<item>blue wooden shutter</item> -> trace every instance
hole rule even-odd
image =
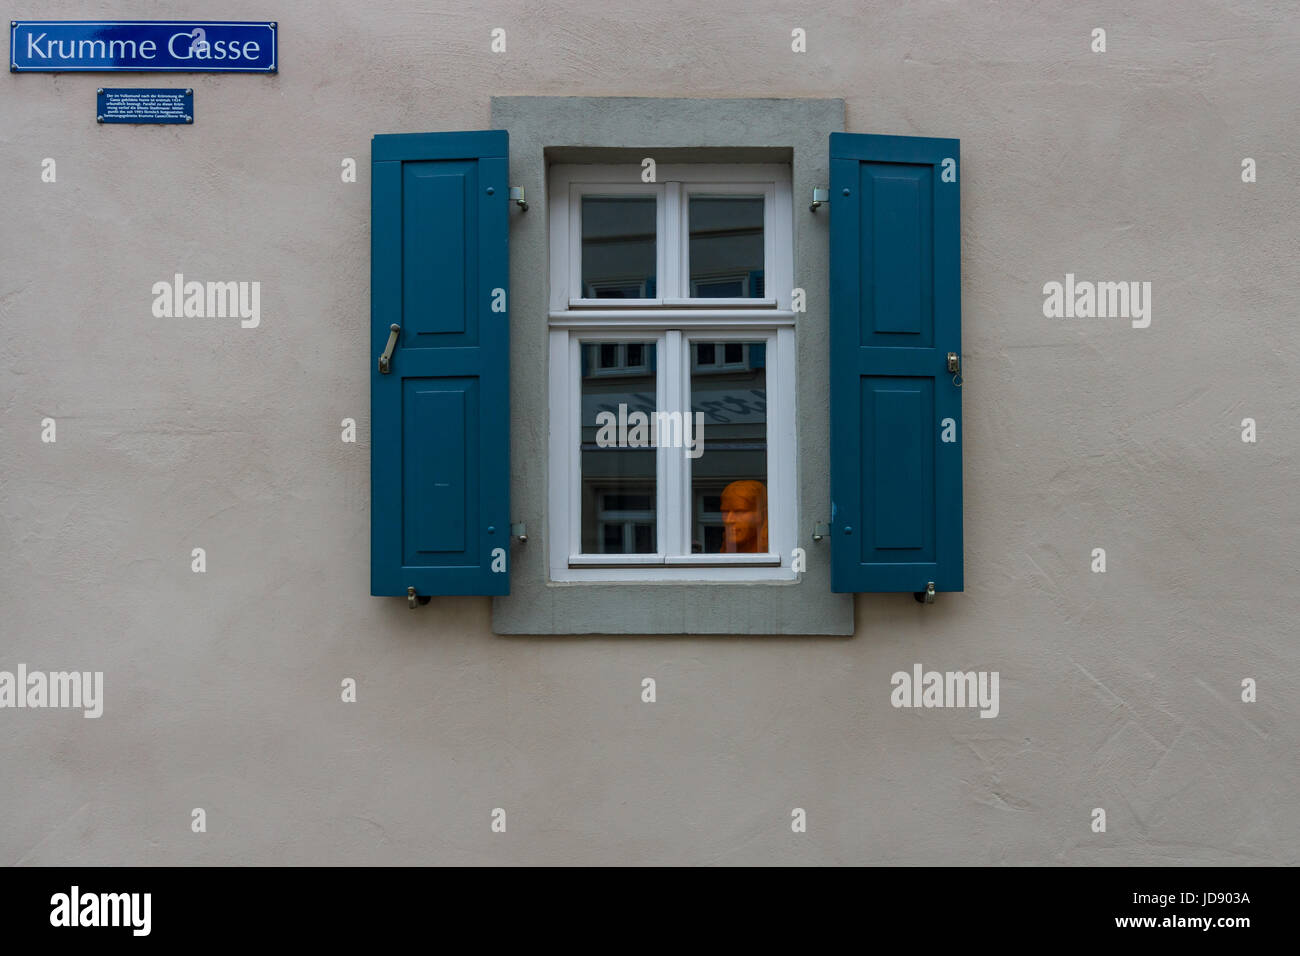
[[[503,131],[376,135],[372,141],[371,379],[372,443],[371,594],[376,595],[445,595],[496,595],[509,593],[508,248],[508,135]],[[377,367],[395,324],[401,327],[387,375]]]
[[[947,370],[947,353],[960,353],[960,264],[958,140],[834,133],[830,137],[830,362],[832,590],[836,592],[924,591],[930,581],[938,592],[963,589],[960,390]]]

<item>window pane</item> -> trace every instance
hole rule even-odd
[[[692,195],[689,200],[689,246],[690,296],[697,297],[761,298],[764,294],[764,198],[760,196],[720,196]]]
[[[581,382],[581,552],[587,554],[656,553],[656,455],[650,425],[654,419],[656,395],[654,342],[582,344]],[[620,356],[638,356],[640,361],[619,361]]]
[[[654,298],[656,274],[656,197],[609,197],[583,196],[582,204],[582,296],[589,298]]]
[[[729,360],[733,346],[739,350],[738,366],[710,368],[699,356],[706,348],[715,351],[713,343],[691,343],[695,352],[691,382],[692,427],[703,432],[703,451],[691,461],[692,487],[692,553],[768,553],[768,484],[765,343],[727,343],[722,350]]]

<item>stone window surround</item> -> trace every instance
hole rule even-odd
[[[526,523],[528,542],[512,544],[511,595],[492,598],[492,625],[494,633],[550,635],[605,634],[851,635],[854,631],[853,595],[830,592],[830,541],[812,541],[813,524],[829,520],[828,251],[827,214],[808,210],[813,187],[829,183],[828,134],[844,130],[844,102],[839,99],[714,99],[492,96],[490,128],[507,130],[510,137],[510,185],[524,187],[530,210],[510,213],[511,520]],[[548,166],[552,163],[638,163],[648,155],[660,163],[790,163],[793,181],[795,286],[806,290],[807,310],[796,320],[796,368],[798,543],[807,553],[807,569],[796,582],[696,583],[606,583],[549,581],[547,557],[547,439],[548,371],[549,238],[545,205]]]

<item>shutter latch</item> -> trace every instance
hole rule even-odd
[[[913,592],[915,600],[920,603],[931,604],[935,602],[935,583],[931,581],[927,583],[926,591]]]
[[[391,369],[391,360],[398,338],[400,327],[397,323],[390,326],[390,335],[385,349],[378,361],[378,369],[381,374],[388,374]]]
[[[417,603],[422,606],[427,604],[431,601],[431,596],[425,595],[417,595],[416,590],[414,586],[409,586],[407,590],[408,606],[411,609],[415,609]]]

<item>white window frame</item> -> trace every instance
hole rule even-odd
[[[671,210],[676,203],[676,223],[669,219],[669,228],[676,226],[679,249],[676,271],[669,271],[678,284],[674,288],[682,293],[681,297],[666,296],[663,301],[667,306],[721,308],[774,308],[779,306],[773,289],[784,288],[788,299],[790,282],[781,281],[781,285],[775,286],[767,282],[769,262],[776,265],[778,220],[776,188],[776,181],[760,183],[687,181],[682,183],[668,183],[668,205]],[[765,298],[690,297],[689,292],[690,277],[689,260],[689,225],[687,213],[691,195],[752,195],[760,191],[764,199],[764,254]]]
[[[789,166],[777,164],[663,164],[656,168],[656,183],[641,183],[642,167],[633,164],[599,165],[558,164],[551,167],[548,179],[550,219],[550,312],[578,309],[621,310],[665,306],[694,309],[742,310],[763,309],[789,312],[791,307],[793,220]],[[667,241],[656,242],[656,296],[638,299],[602,299],[582,296],[581,201],[584,196],[624,196],[657,196],[657,235],[662,238],[677,236],[678,255],[669,255]],[[764,195],[765,299],[689,297],[689,225],[686,217],[690,194]]]
[[[793,223],[790,166],[777,164],[659,164],[655,183],[642,183],[640,165],[556,165],[548,175],[550,258],[549,370],[548,561],[551,582],[598,582],[680,583],[796,580],[791,564],[797,529],[795,369],[795,317],[791,309],[793,277]],[[604,341],[654,341],[656,350],[656,408],[690,412],[691,342],[765,342],[769,524],[768,554],[689,554],[692,524],[690,464],[684,449],[656,448],[656,554],[581,555],[581,345]],[[587,195],[647,195],[657,196],[656,297],[640,299],[593,299],[573,294],[581,292],[581,198]],[[679,294],[689,288],[689,195],[764,195],[764,299],[694,298]],[[680,505],[676,521],[669,516],[674,504]]]
[[[590,306],[597,307],[609,307],[613,302],[630,307],[663,305],[663,296],[628,299],[589,298],[582,295],[582,246],[581,223],[582,201],[584,196],[610,196],[627,197],[650,196],[656,199],[656,237],[666,235],[666,204],[660,184],[647,184],[636,181],[622,182],[614,181],[607,184],[599,182],[571,182],[569,192],[569,225],[567,242],[569,269],[567,279],[567,306],[574,307]],[[658,292],[665,273],[665,244],[656,240],[656,275]]]

